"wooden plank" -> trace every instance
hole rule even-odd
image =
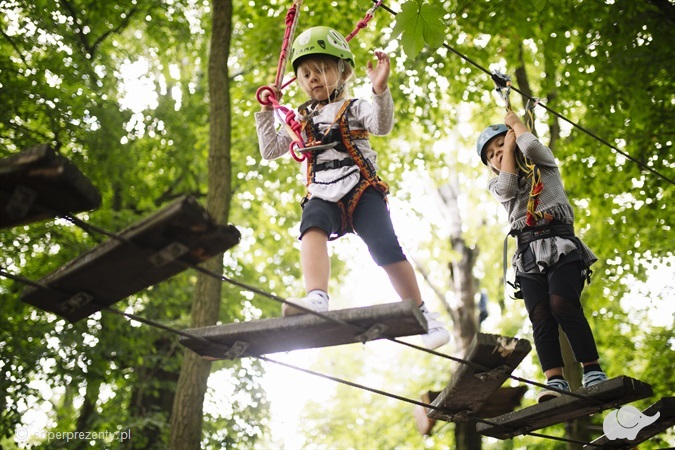
[[[515,410],[521,403],[523,397],[527,390],[527,385],[520,385],[515,387],[501,387],[481,408],[476,415],[477,417],[487,419],[502,415]]]
[[[433,409],[429,408],[428,417],[433,419],[449,421],[465,421],[478,412],[508,378],[512,372],[532,349],[528,340],[481,333],[477,333],[466,352],[464,359],[486,368],[488,370],[479,369],[473,365],[461,364],[453,374],[449,383],[446,387],[436,398],[431,405],[442,409]]]
[[[630,449],[667,430],[675,425],[675,397],[664,397],[643,411],[642,414],[651,417],[658,413],[659,417],[655,422],[640,430],[634,440],[622,439],[617,439],[611,440],[605,435],[604,435],[590,443],[594,445],[587,445],[583,448],[599,448],[596,446],[602,446],[602,448],[623,449]]]
[[[497,391],[481,408],[476,414],[476,417],[483,418],[490,418],[511,412],[520,405],[522,398],[527,390],[527,386],[521,385],[516,387],[501,387]],[[427,417],[429,409],[420,405],[415,405],[413,412],[417,429],[423,435],[430,435],[437,420]],[[429,391],[421,396],[421,401],[429,405],[441,392]]]
[[[208,359],[233,359],[242,355],[237,354],[245,347],[245,356],[254,356],[300,349],[341,345],[359,342],[357,336],[363,332],[356,328],[333,322],[310,313],[294,316],[228,324],[185,330],[186,332],[212,341],[214,345],[209,345],[201,340],[181,337],[180,343],[200,355]],[[366,330],[379,324],[385,326],[384,335],[388,337],[395,337],[422,334],[427,332],[427,323],[417,306],[411,300],[393,303],[325,312],[326,316],[353,324]],[[377,339],[385,336],[372,336]]]
[[[205,210],[194,198],[188,196],[179,199],[152,215],[119,233],[126,241],[111,239],[101,244],[43,278],[39,282],[59,290],[47,290],[29,286],[23,290],[22,300],[41,309],[55,313],[75,322],[124,298],[185,270],[185,263],[198,264],[234,246],[239,242],[240,233],[234,226],[215,225]]]
[[[55,153],[46,143],[28,149],[20,153],[0,160],[0,228],[15,226],[55,217],[61,214],[97,209],[100,205],[102,197],[89,179],[64,157]]]
[[[566,395],[504,415],[490,419],[494,424],[477,423],[477,429],[479,433],[501,439],[506,439],[555,424],[564,422],[654,395],[649,384],[624,376],[620,376],[591,387],[581,389],[575,392],[586,397],[580,398]]]

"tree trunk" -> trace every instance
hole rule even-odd
[[[582,371],[581,365],[575,359],[571,347],[567,338],[562,329],[559,329],[559,339],[562,351],[564,365],[563,374],[565,378],[569,383],[572,391],[575,391],[581,387]],[[588,428],[590,422],[589,417],[583,417],[571,421],[566,424],[566,437],[570,439],[585,442],[589,442],[591,437]],[[581,450],[584,445],[572,443],[567,443],[566,450]]]
[[[453,250],[459,256],[454,258],[450,263],[452,282],[458,301],[455,311],[451,311],[454,323],[455,336],[463,349],[467,349],[478,329],[478,320],[476,312],[475,297],[476,290],[472,272],[474,267],[478,252],[477,248],[468,247],[462,237],[461,216],[457,201],[458,189],[451,183],[438,190],[450,214],[450,238]],[[480,450],[482,446],[481,436],[477,433],[475,424],[470,422],[456,422],[455,427],[455,442],[457,450]]]
[[[210,131],[208,189],[206,209],[217,223],[227,223],[229,214],[231,195],[231,157],[230,153],[231,127],[228,63],[232,23],[232,0],[212,0],[212,31],[209,63]],[[169,448],[175,450],[199,450],[202,438],[203,404],[212,363],[187,350],[184,356],[172,411]],[[221,280],[199,273],[192,304],[192,328],[214,325],[219,317],[222,284]],[[205,268],[217,274],[222,274],[222,254],[206,262]]]

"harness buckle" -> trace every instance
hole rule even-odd
[[[322,144],[321,141],[315,141],[313,142],[309,142],[304,145],[306,146],[297,150],[301,153],[313,152],[326,149],[333,148],[339,143],[337,142],[331,142],[326,144]]]

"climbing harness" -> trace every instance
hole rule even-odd
[[[323,150],[329,147],[312,140],[305,142],[302,135],[303,126],[298,120],[296,112],[291,109],[281,105],[276,97],[276,88],[280,92],[287,86],[295,81],[296,77],[291,78],[288,82],[282,84],[283,78],[288,60],[291,55],[289,51],[297,25],[299,17],[299,11],[303,0],[294,0],[286,15],[285,22],[286,26],[279,59],[274,86],[262,86],[256,93],[256,98],[261,105],[272,105],[275,111],[276,117],[282,122],[292,141],[289,147],[289,153],[298,162],[304,161],[310,152]],[[381,5],[383,1],[377,1],[366,13],[364,17],[357,23],[354,29],[344,40],[348,42],[362,29],[366,27],[376,11]],[[262,93],[268,91],[267,99],[262,99]]]
[[[554,219],[552,215],[536,211],[539,201],[539,197],[545,187],[541,179],[541,172],[538,166],[520,152],[516,152],[516,164],[519,172],[529,180],[531,185],[526,214],[526,227],[522,230],[511,230],[504,240],[503,251],[503,276],[505,283],[514,288],[514,297],[522,300],[523,296],[517,276],[514,282],[507,281],[506,276],[508,244],[508,236],[516,237],[517,247],[516,254],[523,254],[523,268],[526,272],[532,270],[537,266],[530,249],[530,243],[536,240],[554,237],[559,237],[571,240],[582,254],[583,246],[579,238],[575,235],[573,225],[564,224]],[[511,111],[511,105],[509,97],[511,86],[510,77],[495,70],[492,75],[496,90],[505,102],[507,111]],[[538,98],[528,99],[526,106],[525,124],[529,131],[533,132],[535,127],[534,108],[540,103]],[[506,131],[499,126],[493,130],[487,129],[480,136],[488,132],[484,143],[479,137],[479,155],[483,161],[482,148],[489,139]],[[582,275],[590,285],[592,272],[589,266],[584,265]],[[546,223],[542,225],[536,225],[543,219]]]
[[[371,161],[365,157],[354,141],[358,139],[369,139],[369,134],[367,130],[351,130],[349,126],[348,113],[356,99],[349,99],[344,102],[328,130],[334,130],[334,126],[338,125],[339,133],[331,132],[326,134],[331,137],[339,136],[340,141],[334,142],[333,148],[346,153],[350,156],[339,160],[333,160],[322,163],[315,163],[322,150],[306,154],[307,162],[307,177],[306,184],[317,183],[315,172],[334,168],[357,165],[360,173],[360,180],[350,193],[346,201],[344,199],[337,202],[342,215],[341,233],[351,227],[353,230],[353,213],[364,191],[369,187],[373,187],[385,197],[388,193],[388,185],[377,176],[376,171]],[[306,132],[310,141],[322,142],[316,127],[311,126],[306,128]],[[302,202],[303,206],[309,200],[309,192]],[[331,182],[336,182],[342,179],[338,179]],[[344,176],[350,176],[351,172]]]

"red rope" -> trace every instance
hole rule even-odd
[[[377,8],[382,4],[382,1],[378,1],[371,9],[369,9],[363,19],[358,22],[355,29],[344,39],[349,42],[361,29],[367,27],[369,21],[374,17],[374,13]]]
[[[306,159],[305,155],[298,155],[295,151],[296,148],[304,148],[304,143],[302,137],[302,126],[295,118],[295,112],[279,104],[273,88],[269,86],[264,86],[259,88],[256,94],[259,103],[266,105],[272,104],[274,109],[279,111],[285,115],[284,119],[286,124],[293,132],[297,138],[290,143],[289,150],[292,156],[296,161],[300,162]],[[297,23],[298,15],[297,6],[299,2],[296,1],[286,14],[285,25],[286,26],[277,68],[277,72],[274,85],[281,91],[287,86],[297,79],[294,76],[290,80],[282,85],[285,69],[289,54],[288,50],[292,40]],[[374,16],[374,12],[383,2],[379,1],[370,9],[369,9],[363,19],[358,22],[355,29],[344,40],[349,41],[362,29],[367,27],[368,23]],[[264,90],[270,91],[266,103],[262,101],[261,95]]]
[[[285,68],[288,58],[288,49],[291,44],[292,35],[294,34],[295,25],[297,24],[297,5],[295,2],[292,7],[288,11],[285,20],[285,24],[286,26],[280,55],[276,74],[275,85],[279,87],[284,77]]]

